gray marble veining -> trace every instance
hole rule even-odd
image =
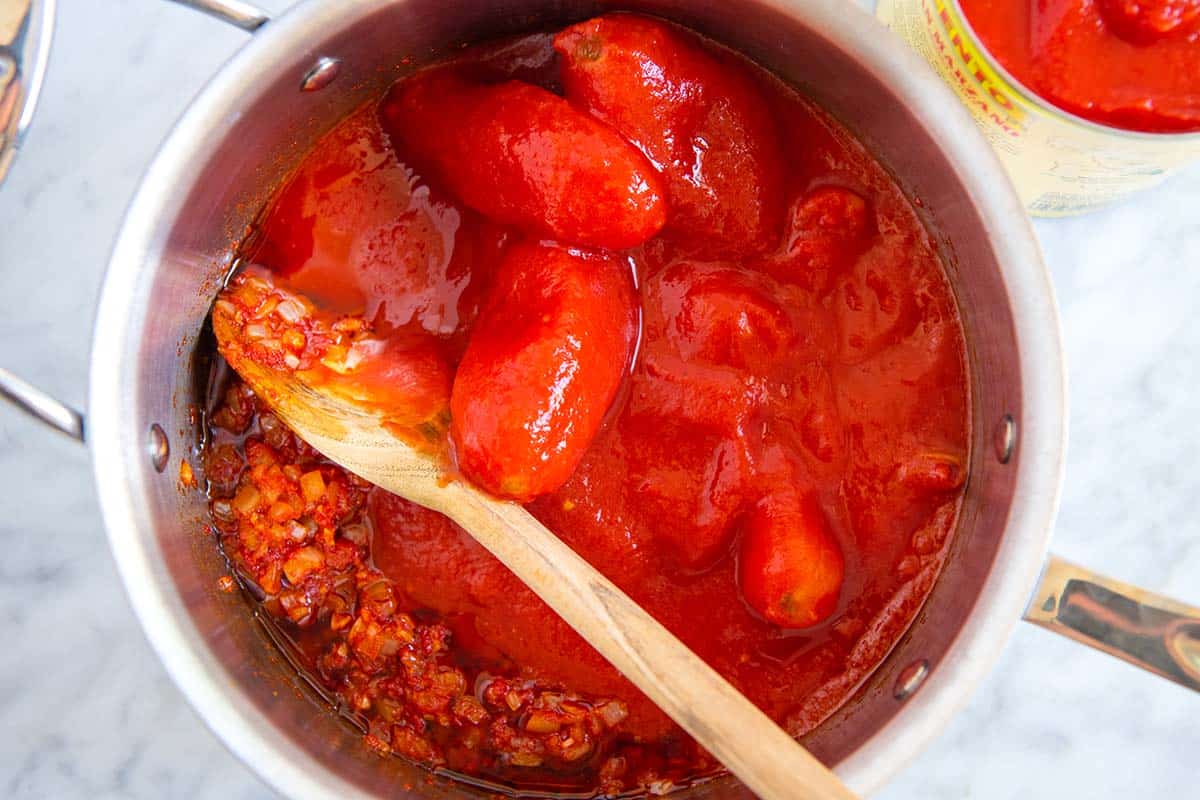
[[[269,797],[270,792],[208,733],[165,675],[137,626],[107,551],[83,451],[0,406],[0,632],[0,795],[11,798],[188,798],[222,800]],[[1084,218],[1036,223],[1062,306],[1071,382],[1071,442],[1067,485],[1053,549],[1072,560],[1200,605],[1200,458],[1200,314],[1200,167],[1131,202]],[[82,404],[93,307],[101,273],[122,212],[152,152],[193,94],[245,36],[162,0],[64,0],[42,107],[9,181],[0,192],[0,363],[74,403]],[[947,730],[878,797],[891,800],[1168,797],[1194,785],[1200,697],[1031,627],[1021,626],[991,676]],[[260,3],[278,11],[287,1]]]

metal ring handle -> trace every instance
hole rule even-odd
[[[1050,555],[1038,586],[1024,616],[1025,620],[1109,654],[1196,691],[1200,691],[1200,609],[1095,573]]]
[[[40,4],[25,0],[6,5],[0,0],[0,181],[2,181],[16,144],[30,119],[44,72],[54,11],[54,0],[43,0]],[[33,386],[7,370],[0,368],[0,396],[39,421],[79,442],[84,442],[86,422],[82,413]],[[255,31],[270,19],[266,12],[240,0],[173,0],[180,4],[195,9],[249,32]],[[18,44],[25,45],[19,52],[13,53]]]
[[[242,0],[172,0],[178,4],[192,8],[246,31],[252,33],[269,21],[270,17],[266,12]]]
[[[0,183],[4,179],[22,137],[27,129],[40,93],[52,34],[55,8],[54,0],[17,0],[13,2],[0,2]],[[6,370],[0,368],[0,396],[45,424],[78,441],[84,441],[84,417],[77,411],[32,386]]]
[[[0,396],[39,421],[80,442],[84,441],[85,427],[84,418],[81,413],[29,384],[7,370],[0,368]]]

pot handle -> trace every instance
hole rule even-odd
[[[268,13],[242,0],[172,0],[179,4],[200,11],[251,33],[255,31],[269,21],[270,17]]]
[[[1024,616],[1025,620],[1121,659],[1196,691],[1200,691],[1200,609],[1095,573],[1051,555]]]
[[[0,396],[39,421],[79,442],[83,442],[85,437],[85,419],[82,413],[28,383],[7,370],[0,368]],[[249,32],[254,32],[271,18],[266,12],[242,0],[173,0],[175,2],[202,12]],[[6,36],[0,36],[0,113],[5,109],[6,90],[16,66],[6,51]],[[1,180],[12,152],[0,146],[0,178]],[[40,70],[30,93],[29,107],[36,96],[36,88],[40,83]],[[4,24],[9,18],[0,13],[0,35],[6,31]],[[4,127],[0,126],[0,145],[7,141]],[[14,26],[14,31],[24,29],[20,26]],[[14,116],[20,116],[20,108]]]
[[[39,421],[79,442],[84,442],[85,428],[84,417],[80,412],[36,388],[7,370],[0,368],[0,396]]]

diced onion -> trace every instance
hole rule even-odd
[[[306,502],[311,503],[315,503],[324,496],[326,489],[326,484],[324,478],[319,470],[314,470],[302,475],[300,479],[300,485],[301,491]]]
[[[261,496],[257,488],[251,484],[245,484],[238,491],[234,497],[232,503],[234,510],[241,514],[248,514],[255,510],[258,506]]]
[[[278,315],[290,323],[296,324],[306,316],[304,307],[296,300],[292,298],[288,298],[277,305],[276,311]]]
[[[294,585],[298,583],[311,573],[324,565],[324,556],[321,550],[315,547],[310,546],[298,549],[284,562],[283,572],[288,581]]]

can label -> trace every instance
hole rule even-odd
[[[1088,212],[1162,181],[1172,168],[1200,157],[1200,135],[1182,142],[1176,137],[1160,137],[1126,132],[1080,122],[1048,105],[1032,102],[996,68],[966,24],[955,0],[878,0],[877,17],[934,67],[944,81],[955,90],[1000,158],[1030,213],[1040,216],[1064,216]]]

